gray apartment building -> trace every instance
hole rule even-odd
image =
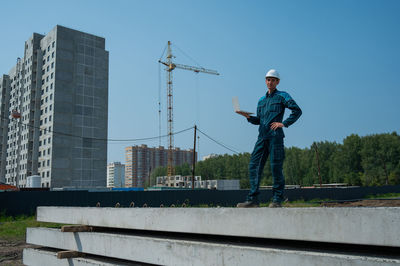
[[[150,175],[153,170],[160,166],[167,166],[168,149],[166,149],[162,146],[151,148],[146,145],[141,145],[139,146],[130,146],[125,148],[125,157],[126,161],[125,166],[125,187],[144,187],[146,180],[148,180]],[[186,150],[182,150],[179,148],[173,148],[173,165],[177,166],[181,165],[185,163],[192,165],[193,161],[193,149]],[[197,163],[197,151],[194,158]]]
[[[27,177],[31,175],[41,175],[41,187],[106,187],[108,100],[108,75],[109,55],[105,48],[105,38],[85,33],[57,25],[46,36],[35,33],[25,42],[23,57],[16,59],[16,63],[7,75],[0,76],[0,157],[0,182],[25,187]]]

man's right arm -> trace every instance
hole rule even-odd
[[[249,122],[255,125],[260,125],[260,115],[259,104],[257,104],[257,111],[256,116],[251,116],[247,117],[248,122]],[[259,102],[260,104],[260,101]]]
[[[260,120],[258,116],[257,117],[253,116],[250,116],[247,118],[248,122],[249,122],[255,125],[259,125],[260,124]]]

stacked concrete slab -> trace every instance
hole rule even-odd
[[[58,229],[40,228],[27,228],[27,242],[53,249],[45,250],[30,249],[24,250],[24,263],[28,265],[43,265],[45,258],[52,265],[67,265],[72,262],[77,265],[109,265],[95,257],[107,258],[115,265],[126,265],[122,263],[145,263],[163,265],[400,265],[400,255],[396,255],[396,251],[400,250],[400,208],[283,208],[277,209],[261,208],[247,209],[225,208],[89,208],[67,207],[39,207],[37,211],[37,221],[94,226],[93,232],[62,232]],[[78,251],[84,254],[83,258],[57,259],[55,254],[62,250]]]

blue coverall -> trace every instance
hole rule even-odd
[[[285,184],[282,168],[284,157],[284,142],[283,144],[284,133],[282,127],[272,131],[270,127],[272,122],[281,122],[286,127],[291,125],[301,116],[302,112],[300,108],[288,93],[276,89],[270,94],[267,92],[265,96],[261,97],[258,103],[257,110],[257,116],[249,116],[248,121],[253,124],[259,125],[259,135],[250,159],[249,167],[250,191],[247,197],[247,201],[258,202],[259,187],[265,163],[268,156],[270,153],[271,170],[273,178],[273,201],[279,203],[283,202],[283,195]],[[290,115],[286,120],[282,122],[284,113],[286,107],[292,111]]]

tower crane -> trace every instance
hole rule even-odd
[[[192,71],[196,73],[204,73],[208,74],[219,75],[218,71],[202,68],[203,67],[198,67],[181,64],[177,64],[172,61],[173,57],[171,47],[171,43],[172,42],[168,41],[166,61],[165,62],[160,59],[158,62],[166,66],[165,70],[167,71],[167,113],[168,135],[168,146],[167,169],[167,175],[171,177],[174,173],[173,158],[174,136],[173,138],[173,78],[172,71],[177,68]],[[169,177],[168,182],[169,184]]]

